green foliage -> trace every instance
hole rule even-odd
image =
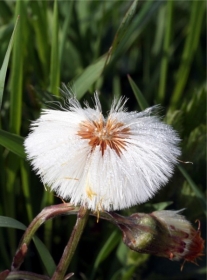
[[[128,78],[128,79],[134,94],[136,98],[140,108],[142,109],[140,110],[144,110],[148,107],[150,106],[147,103],[147,102],[142,93],[138,87],[129,75]]]
[[[19,21],[17,21],[15,25],[14,30],[12,34],[11,40],[10,40],[8,48],[0,71],[0,109],[1,109],[3,94],[4,87],[5,83],[6,74],[8,66],[10,55],[13,43],[14,37],[15,32],[17,23]]]
[[[119,234],[117,231],[114,231],[107,240],[103,246],[98,254],[95,262],[93,268],[92,272],[91,279],[93,279],[96,272],[101,263],[107,258],[120,241]]]
[[[38,237],[34,236],[33,239],[35,245],[42,261],[49,275],[52,276],[56,266],[55,265],[54,261],[45,245],[42,242]],[[26,226],[20,222],[12,218],[3,216],[0,216],[0,227],[12,228],[16,229],[25,230],[26,228]]]
[[[18,229],[25,230],[26,228],[26,226],[20,222],[12,218],[8,217],[0,216],[0,226],[3,227],[13,228]]]
[[[181,161],[191,161],[194,165],[181,163],[168,185],[164,188],[150,201],[145,204],[123,211],[127,216],[136,211],[150,212],[160,209],[186,209],[184,213],[191,222],[200,219],[202,232],[204,236],[206,207],[205,193],[206,149],[206,89],[204,85],[206,77],[206,52],[205,48],[206,32],[204,21],[206,10],[204,1],[130,1],[0,1],[0,96],[1,109],[0,140],[0,272],[10,267],[12,258],[22,235],[16,229],[24,230],[24,224],[28,224],[46,205],[62,202],[52,194],[46,192],[39,179],[32,171],[25,159],[25,153],[23,147],[23,139],[29,132],[29,124],[39,116],[41,108],[50,105],[49,101],[61,101],[60,92],[61,82],[69,84],[79,99],[86,99],[90,102],[92,93],[97,89],[100,93],[104,111],[108,111],[114,96],[118,97],[124,95],[129,98],[127,105],[130,110],[143,109],[158,102],[165,108],[165,121],[173,126],[183,139],[181,144],[182,152]],[[136,253],[125,247],[116,228],[101,220],[97,224],[95,219],[90,218],[85,234],[69,271],[75,272],[74,279],[193,279],[205,280],[205,257],[199,262],[200,268],[187,263],[181,275],[179,264],[162,259]],[[38,249],[31,248],[24,265],[25,270],[51,275],[60,257],[73,227],[70,215],[46,223],[37,234],[43,242],[35,237],[34,242]],[[19,20],[13,35],[14,24],[19,14]],[[9,60],[13,41],[12,58]]]
[[[0,130],[0,144],[17,155],[22,158],[25,158],[25,153],[23,147],[23,138],[15,134],[7,132],[8,131]]]
[[[48,275],[51,276],[52,276],[55,270],[56,266],[54,261],[51,255],[48,250],[44,244],[40,239],[35,236],[33,238],[34,243],[36,247],[40,257]]]

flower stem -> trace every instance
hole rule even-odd
[[[13,259],[11,269],[13,271],[17,271],[21,265],[24,260],[29,244],[35,233],[42,224],[48,220],[62,214],[68,214],[77,213],[77,207],[75,207],[68,203],[61,203],[63,204],[54,205],[44,208],[34,219],[26,230],[24,234],[17,250]]]
[[[52,280],[63,280],[68,267],[71,261],[74,254],[79,241],[86,223],[89,215],[89,210],[86,208],[81,207],[79,211],[77,216],[77,220],[69,240],[64,250],[63,254],[57,267],[51,279]]]

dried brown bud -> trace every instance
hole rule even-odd
[[[123,217],[114,213],[110,213],[114,220],[114,221],[123,232],[123,242],[131,249],[143,253],[147,253],[169,258],[171,260],[182,260],[196,263],[197,258],[203,255],[204,241],[200,235],[200,224],[197,230],[195,230],[185,217],[179,214],[179,211],[157,211],[150,214],[137,213],[132,215],[129,217]]]

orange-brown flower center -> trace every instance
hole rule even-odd
[[[102,153],[103,156],[108,145],[112,150],[113,148],[119,157],[123,149],[125,149],[126,145],[126,139],[129,137],[130,133],[130,129],[125,127],[123,123],[108,119],[106,122],[101,118],[100,120],[96,121],[84,121],[80,123],[80,128],[78,132],[78,135],[83,139],[87,139],[89,140],[89,144],[92,148],[92,152],[94,150],[96,146],[100,146],[100,149]]]

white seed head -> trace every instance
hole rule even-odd
[[[41,178],[43,183],[46,184],[62,198],[68,200],[75,205],[83,205],[93,210],[116,210],[126,208],[146,201],[153,196],[160,187],[166,184],[173,172],[173,168],[181,151],[178,147],[179,139],[176,132],[168,125],[161,122],[159,118],[153,114],[156,106],[147,109],[141,112],[126,112],[124,107],[126,100],[122,98],[113,104],[107,118],[102,115],[100,102],[96,93],[95,95],[95,108],[90,108],[87,104],[83,109],[75,97],[70,95],[68,108],[61,111],[53,110],[43,110],[39,119],[32,123],[31,131],[24,144],[27,155],[37,173]]]

